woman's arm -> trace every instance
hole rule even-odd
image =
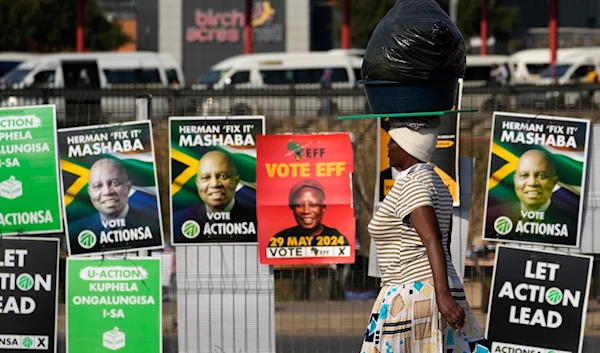
[[[438,308],[443,317],[454,330],[464,327],[465,312],[454,299],[451,295],[448,283],[447,274],[447,265],[441,239],[442,239],[440,228],[434,210],[431,206],[419,207],[411,212],[409,220],[419,235],[425,247],[432,270]]]

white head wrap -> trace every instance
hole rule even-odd
[[[395,128],[389,130],[388,132],[391,138],[403,149],[409,154],[415,158],[423,162],[428,162],[430,159],[432,154],[435,150],[439,128],[422,128],[416,131],[405,127]]]

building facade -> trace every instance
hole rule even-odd
[[[138,50],[150,50],[169,53],[180,63],[188,84],[192,84],[213,65],[226,58],[244,53],[245,0],[137,0],[138,10],[137,18],[138,28]],[[309,0],[279,0],[259,1],[255,0],[252,12],[253,40],[253,52],[306,51],[310,50],[310,11]]]

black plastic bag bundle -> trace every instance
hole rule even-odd
[[[362,69],[362,79],[369,81],[383,80],[403,83],[421,81],[450,76],[463,77],[466,67],[466,56],[464,40],[459,30],[435,0],[397,0],[395,4],[378,24],[373,33],[366,48]]]

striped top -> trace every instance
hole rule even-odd
[[[368,230],[375,243],[377,254],[377,258],[382,276],[382,285],[396,285],[421,281],[432,277],[432,273],[425,247],[416,231],[408,221],[410,214],[419,207],[431,206],[435,211],[442,234],[442,241],[448,267],[448,276],[456,276],[450,257],[448,246],[450,224],[452,215],[452,196],[434,169],[434,164],[419,163],[409,169],[403,178],[398,179],[369,223]]]

